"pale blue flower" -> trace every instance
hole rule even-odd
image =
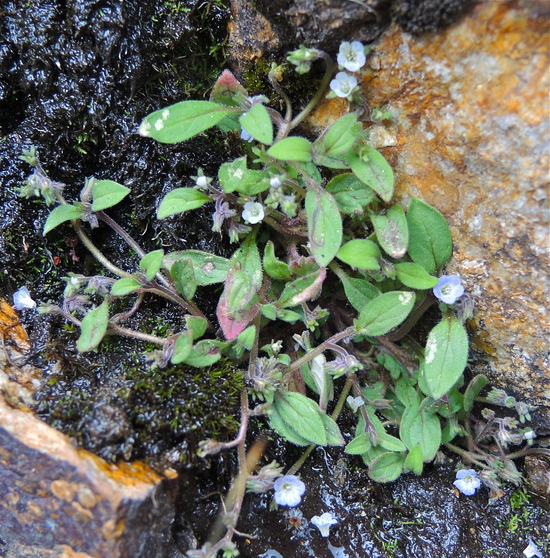
[[[357,85],[357,79],[353,76],[344,72],[338,72],[335,77],[330,83],[330,88],[338,97],[345,98],[349,97],[354,89]]]
[[[333,517],[331,513],[326,512],[319,516],[313,516],[311,519],[311,523],[315,525],[320,531],[322,537],[328,537],[330,532],[330,527],[338,522]]]
[[[282,183],[281,178],[283,177],[278,176],[274,176],[270,178],[270,186],[273,188],[278,188]]]
[[[36,302],[32,299],[30,294],[26,286],[23,286],[17,291],[13,295],[13,307],[18,310],[28,309],[32,309],[36,307]]]
[[[240,136],[243,140],[248,142],[252,142],[254,138],[252,137],[244,127],[242,127]]]
[[[523,553],[526,557],[527,558],[531,558],[535,557],[539,558],[543,558],[542,554],[535,543],[530,539],[528,539],[528,546],[523,552]]]
[[[439,278],[437,285],[433,289],[434,295],[443,302],[447,304],[454,304],[458,298],[460,298],[464,293],[464,288],[461,283],[461,278],[457,275],[444,275]]]
[[[305,484],[294,475],[287,475],[276,480],[274,484],[275,496],[274,494],[275,502],[279,505],[293,507],[300,505],[302,495],[305,493]]]
[[[459,491],[468,496],[474,495],[476,491],[481,485],[481,481],[477,476],[477,471],[470,469],[464,469],[457,472],[456,479],[453,484]]]
[[[242,213],[242,216],[244,220],[251,224],[255,224],[263,220],[264,216],[265,216],[264,209],[261,203],[255,202],[246,202],[244,205],[244,209]]]
[[[341,43],[337,57],[338,64],[347,70],[353,72],[357,71],[366,63],[366,58],[363,45],[358,41],[350,42],[343,42]]]

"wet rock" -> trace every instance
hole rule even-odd
[[[358,40],[368,44],[375,41],[388,26],[392,18],[405,30],[415,33],[433,31],[446,27],[467,12],[475,0],[348,0],[344,3],[340,0],[260,0],[253,2],[246,0],[231,0],[232,20],[229,25],[231,49],[229,55],[232,66],[238,71],[243,69],[247,63],[264,56],[285,55],[288,50],[293,50],[300,44],[321,49],[332,53],[337,51],[342,41]]]
[[[550,269],[548,255],[548,80],[549,52],[547,32],[548,2],[486,2],[481,2],[469,15],[446,30],[416,38],[393,26],[376,45],[370,60],[371,73],[366,79],[364,90],[369,108],[389,104],[396,117],[382,125],[386,133],[375,132],[373,140],[392,165],[397,179],[397,199],[406,205],[410,197],[417,196],[438,208],[450,223],[455,244],[454,257],[446,271],[460,274],[477,307],[470,329],[478,362],[476,371],[488,373],[491,382],[542,408],[537,416],[544,425],[550,424],[550,361],[548,350],[547,286]],[[326,104],[318,114],[322,124],[329,111]],[[338,100],[332,104],[337,115],[342,108]]]
[[[170,526],[173,519],[173,497],[160,476],[147,467],[139,464],[108,465],[100,459],[82,450],[77,450],[67,438],[27,412],[13,409],[0,400],[0,486],[3,490],[0,508],[0,551],[2,555],[11,558],[55,556],[86,558],[132,558],[168,555],[170,544]]]
[[[280,0],[276,1],[264,0],[253,2],[246,0],[231,0],[233,18],[230,24],[230,41],[231,45],[230,58],[233,68],[242,69],[246,63],[265,55],[284,54],[289,50],[294,49],[301,43],[311,47],[321,48],[328,51],[337,51],[339,43],[347,38],[367,42],[374,40],[389,23],[389,0],[350,1],[343,4],[340,0]]]

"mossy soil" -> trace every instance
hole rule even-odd
[[[6,2],[0,15],[0,293],[10,301],[12,293],[25,284],[37,301],[59,303],[68,273],[89,275],[102,272],[68,226],[61,226],[44,238],[40,232],[49,210],[41,201],[20,199],[17,193],[30,168],[17,157],[33,144],[52,179],[66,183],[65,197],[76,200],[87,176],[115,180],[132,188],[131,199],[109,213],[148,250],[198,248],[227,257],[233,249],[211,232],[210,207],[192,215],[158,221],[153,216],[161,196],[177,186],[190,185],[199,166],[210,176],[216,176],[218,165],[239,154],[238,142],[214,132],[179,145],[160,145],[136,134],[141,119],[149,112],[186,98],[204,98],[222,68],[229,10],[218,0],[144,3],[140,2],[35,1],[29,2]],[[56,317],[23,311],[20,316],[32,339],[32,362],[44,370],[44,382],[37,395],[36,414],[71,437],[75,442],[109,461],[142,459],[161,469],[167,466],[180,470],[180,498],[173,530],[173,557],[204,540],[234,471],[234,457],[229,453],[203,461],[196,458],[197,443],[209,435],[229,440],[238,427],[238,402],[242,379],[239,370],[226,363],[206,371],[173,367],[154,371],[143,357],[143,344],[120,338],[107,338],[97,352],[80,354],[74,349],[78,332]],[[529,501],[516,511],[510,505],[511,486],[504,497],[489,508],[486,492],[469,499],[452,490],[454,461],[427,471],[421,477],[407,476],[387,486],[371,483],[360,460],[345,457],[341,449],[317,450],[301,472],[307,485],[300,523],[285,510],[270,510],[270,496],[247,496],[239,529],[254,536],[238,539],[242,555],[255,557],[273,548],[286,558],[344,556],[461,558],[521,555],[529,537],[539,541],[548,536],[549,513]],[[159,334],[181,326],[182,317],[158,300],[148,299],[134,325]],[[138,261],[130,251],[122,250],[119,239],[102,226],[91,233],[93,239],[117,265],[132,272]],[[299,457],[300,450],[272,439],[265,460],[275,458],[287,468]],[[306,521],[329,510],[339,521],[326,540]],[[212,316],[218,292],[202,291],[198,302]],[[254,69],[245,78],[252,83]]]

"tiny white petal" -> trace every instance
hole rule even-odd
[[[363,398],[359,396],[354,398],[353,396],[348,396],[346,400],[353,412],[356,412],[360,406],[364,405],[365,402],[364,402]]]
[[[198,176],[196,180],[196,185],[200,187],[205,187],[208,185],[208,181],[206,177],[207,176]]]
[[[476,491],[481,485],[481,481],[477,476],[477,471],[470,469],[464,469],[457,472],[456,479],[453,484],[459,491],[468,496],[474,495]]]
[[[333,518],[332,513],[326,512],[319,516],[313,516],[311,519],[311,523],[318,527],[322,536],[324,537],[328,537],[330,533],[330,526],[337,523],[337,519]]]
[[[526,557],[527,558],[531,558],[535,557],[539,558],[543,558],[542,554],[536,545],[531,539],[527,539],[529,543],[527,547],[523,552],[523,553]]]
[[[353,90],[357,85],[357,79],[353,76],[344,72],[338,72],[335,77],[330,83],[330,88],[338,97],[345,98],[349,97]]]
[[[294,475],[287,475],[276,480],[274,484],[275,495],[274,497],[275,501],[278,505],[294,507],[300,504],[301,498],[305,491],[305,484]]]
[[[447,304],[454,304],[458,298],[460,298],[464,293],[464,288],[461,283],[461,278],[457,275],[444,275],[439,278],[437,285],[433,289],[435,296],[443,302]]]
[[[265,215],[263,205],[257,202],[245,202],[242,214],[243,219],[251,224],[255,224],[263,220]]]
[[[345,42],[341,43],[337,59],[338,64],[347,70],[353,72],[357,71],[366,63],[366,58],[363,45],[358,41],[350,42]]]
[[[27,287],[23,286],[17,291],[13,295],[13,307],[18,310],[31,309],[36,307],[36,303],[31,297]]]

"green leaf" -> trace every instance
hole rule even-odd
[[[260,306],[260,310],[261,314],[270,320],[276,320],[277,318],[277,307],[273,304],[265,304]]]
[[[312,144],[306,139],[301,137],[293,136],[281,140],[275,143],[272,147],[268,149],[267,154],[276,159],[291,161],[297,161],[308,162],[312,160]]]
[[[307,397],[298,393],[290,392],[277,392],[274,397],[273,408],[280,416],[285,423],[290,426],[302,437],[306,439],[311,443],[324,446],[328,443],[323,421],[320,416],[321,412],[317,404]]]
[[[140,268],[145,274],[147,280],[151,281],[160,270],[163,260],[164,252],[162,249],[154,251],[148,253],[141,259],[139,264]]]
[[[380,290],[364,279],[350,277],[342,273],[338,275],[343,285],[345,293],[349,303],[359,312],[364,309],[367,303],[381,294]]]
[[[220,349],[226,345],[214,340],[206,339],[200,341],[193,347],[189,356],[185,359],[185,363],[191,366],[201,368],[212,365],[221,358],[221,353]]]
[[[241,332],[237,338],[238,343],[240,343],[245,348],[250,351],[253,345],[255,337],[256,327],[253,325],[247,328],[242,332]]]
[[[80,219],[83,214],[83,209],[74,205],[69,204],[58,206],[51,211],[44,225],[43,234],[44,236],[53,229],[65,221],[76,220]]]
[[[406,457],[404,453],[391,452],[387,452],[378,457],[371,462],[369,466],[369,477],[376,482],[384,483],[393,481],[397,479],[403,471],[403,467]]]
[[[333,446],[340,446],[344,444],[344,440],[342,436],[339,428],[337,424],[331,417],[324,413],[319,413],[323,423],[327,440],[326,445]]]
[[[347,160],[354,174],[364,183],[375,191],[384,201],[389,202],[393,196],[394,188],[394,178],[393,171],[391,167],[380,153],[370,146],[366,146],[361,151],[360,155],[351,153],[347,156]]]
[[[284,421],[276,410],[272,408],[271,412],[268,416],[268,419],[270,426],[275,432],[288,441],[299,446],[308,446],[311,442],[301,436],[289,425]]]
[[[461,376],[467,364],[468,350],[468,338],[465,328],[456,318],[452,312],[448,312],[444,316],[442,321],[434,327],[428,336],[425,352],[425,360],[422,374],[430,395],[435,399],[439,399],[449,392]]]
[[[305,204],[307,217],[309,241],[311,250],[315,259],[319,266],[324,267],[334,258],[340,247],[342,240],[342,219],[335,201],[331,194],[321,189],[313,191],[308,191],[306,195]]]
[[[175,143],[184,141],[220,123],[226,116],[243,111],[208,101],[183,101],[152,113],[145,118],[140,125],[139,132],[142,136],[150,137],[162,143]]]
[[[164,259],[164,265],[171,271],[173,264],[180,260],[191,260],[193,267],[196,281],[199,286],[204,286],[218,283],[222,283],[226,280],[229,264],[229,260],[220,256],[198,250],[188,250],[169,253]]]
[[[360,455],[365,453],[369,451],[372,447],[372,443],[370,437],[368,433],[365,432],[358,435],[352,440],[347,444],[344,451],[349,454],[354,455]]]
[[[414,198],[410,202],[407,214],[407,219],[409,231],[409,243],[408,252],[412,260],[426,269],[432,275],[447,262],[452,253],[452,241],[450,231],[445,218],[434,208],[418,199]]]
[[[275,257],[274,244],[272,241],[268,241],[265,247],[263,261],[263,266],[265,271],[270,277],[274,279],[287,281],[291,279],[291,275],[289,265]]]
[[[440,421],[436,414],[416,404],[414,404],[405,408],[400,425],[400,438],[411,451],[417,444],[421,444],[423,461],[431,461],[434,457],[441,444],[441,428]]]
[[[247,158],[243,156],[229,163],[222,164],[219,169],[218,174],[219,181],[223,191],[229,193],[236,191],[246,195],[253,196],[270,188],[270,174],[264,171],[247,169]]]
[[[193,340],[200,338],[206,331],[208,324],[207,320],[203,317],[187,315],[185,318],[186,328],[192,332]]]
[[[191,260],[189,259],[180,259],[173,264],[170,271],[176,288],[187,300],[192,299],[195,294],[198,285],[196,280],[195,269]]]
[[[340,211],[345,214],[362,214],[365,207],[373,201],[374,197],[374,191],[357,178],[353,173],[343,173],[330,180],[326,187],[327,191],[332,194],[337,204]]]
[[[371,214],[371,220],[375,229],[377,239],[381,246],[387,254],[394,258],[400,258],[406,253],[409,239],[409,234],[407,220],[405,213],[400,206],[393,206],[387,210],[385,215],[381,215]]]
[[[409,288],[418,289],[429,289],[434,287],[438,283],[438,278],[430,275],[428,273],[422,266],[411,262],[402,262],[394,265],[399,281]]]
[[[303,317],[299,314],[293,311],[285,309],[278,309],[276,318],[290,323],[294,323],[302,318]]]
[[[240,117],[240,122],[243,128],[255,139],[264,144],[270,145],[273,141],[273,126],[268,112],[262,103],[257,103],[253,105],[251,109]]]
[[[394,291],[385,293],[370,301],[360,313],[356,321],[356,325],[361,335],[376,336],[383,335],[403,322],[407,317],[414,306],[415,296],[414,292],[402,291]]]
[[[321,142],[324,151],[323,155],[333,156],[341,154],[349,150],[355,142],[358,134],[361,129],[361,125],[357,123],[357,116],[354,112],[341,117],[329,128]]]
[[[385,449],[389,451],[396,452],[402,452],[406,451],[406,447],[401,440],[384,432],[379,435],[379,440],[378,444]]]
[[[86,314],[81,323],[81,334],[77,342],[77,349],[81,352],[85,352],[93,349],[97,347],[103,338],[107,330],[108,324],[108,316],[109,308],[107,302],[104,302]]]
[[[230,260],[228,273],[224,288],[217,307],[217,317],[223,332],[228,340],[234,340],[255,316],[259,310],[258,295],[262,282],[263,273],[259,254],[254,234],[250,234]]]
[[[411,471],[417,475],[421,474],[423,470],[423,455],[422,448],[420,444],[415,444],[410,450],[406,458],[404,465],[404,469]]]
[[[93,182],[92,193],[93,198],[92,209],[94,211],[100,211],[116,205],[130,193],[130,189],[116,182],[109,180],[101,180]]]
[[[111,295],[116,296],[123,296],[143,287],[136,279],[130,277],[126,277],[118,280],[112,285],[111,290]]]
[[[312,272],[305,275],[292,282],[286,284],[282,293],[276,304],[278,308],[293,307],[301,303],[316,298],[320,291],[323,282],[326,276],[326,268],[322,267]]]
[[[198,208],[210,201],[210,198],[203,193],[193,188],[177,188],[166,195],[162,201],[157,211],[157,218],[162,219],[175,214],[182,213],[186,211]]]
[[[175,343],[171,360],[172,364],[176,365],[185,361],[191,354],[193,342],[193,335],[191,331],[186,331],[179,335]]]
[[[470,412],[473,408],[475,397],[477,397],[481,391],[487,383],[487,377],[482,374],[478,374],[471,380],[464,394],[463,406],[466,412]]]
[[[379,260],[381,254],[377,245],[372,241],[365,239],[355,239],[349,241],[340,248],[336,255],[341,260],[349,265],[361,269],[376,270],[380,269]]]

